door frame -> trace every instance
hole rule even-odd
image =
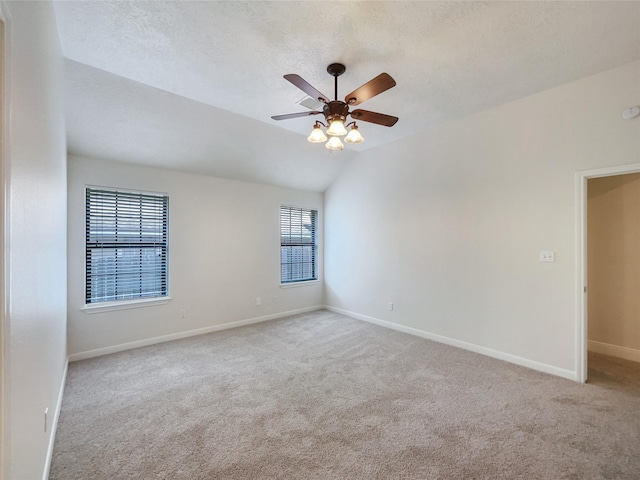
[[[8,430],[6,411],[7,407],[8,366],[7,337],[9,328],[8,291],[8,252],[9,246],[8,237],[9,233],[8,226],[9,183],[8,179],[10,171],[9,165],[10,113],[9,97],[10,87],[10,17],[6,2],[2,0],[0,4],[0,480],[5,478],[7,466]]]
[[[577,172],[575,177],[576,181],[576,259],[577,266],[576,273],[576,380],[584,384],[587,380],[588,372],[588,362],[587,358],[588,348],[588,310],[587,306],[588,294],[587,245],[587,192],[589,179],[611,176],[640,173],[640,163],[635,163],[620,166],[581,171]]]

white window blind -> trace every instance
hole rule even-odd
[[[317,211],[286,206],[281,206],[280,211],[281,262],[281,283],[286,283],[308,281],[317,279]]]
[[[102,189],[86,188],[86,304],[167,296],[168,262],[168,196],[114,191]]]

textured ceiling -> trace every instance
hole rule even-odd
[[[324,191],[352,154],[422,131],[445,122],[633,61],[640,58],[640,1],[563,2],[295,2],[247,1],[207,2],[76,1],[55,3],[63,54],[67,59],[68,139],[71,152],[266,183]],[[398,86],[364,103],[361,108],[401,117],[392,129],[362,122],[360,129],[366,142],[330,156],[321,145],[309,145],[305,139],[316,116],[276,122],[269,116],[305,110],[295,103],[306,95],[281,77],[295,72],[328,96],[333,98],[333,78],[326,73],[328,63],[343,62],[348,70],[339,79],[339,98],[384,71],[393,76]]]

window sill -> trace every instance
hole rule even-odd
[[[310,281],[305,281],[286,283],[282,283],[280,284],[280,288],[291,288],[302,287],[310,285],[316,285],[320,283],[320,281],[318,280],[308,280]]]
[[[86,305],[80,309],[86,314],[92,314],[101,313],[120,310],[137,308],[160,305],[168,303],[171,299],[171,297],[159,297],[149,299],[131,300],[111,302],[106,302],[98,304]]]

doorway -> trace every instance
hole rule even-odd
[[[587,227],[588,193],[588,183],[590,179],[595,179],[629,174],[640,173],[640,163],[581,172],[576,173],[576,200],[577,264],[578,262],[576,285],[576,309],[577,313],[576,324],[576,371],[577,381],[586,382],[588,374],[588,316],[589,310],[588,299],[589,287],[588,280],[588,234]]]

